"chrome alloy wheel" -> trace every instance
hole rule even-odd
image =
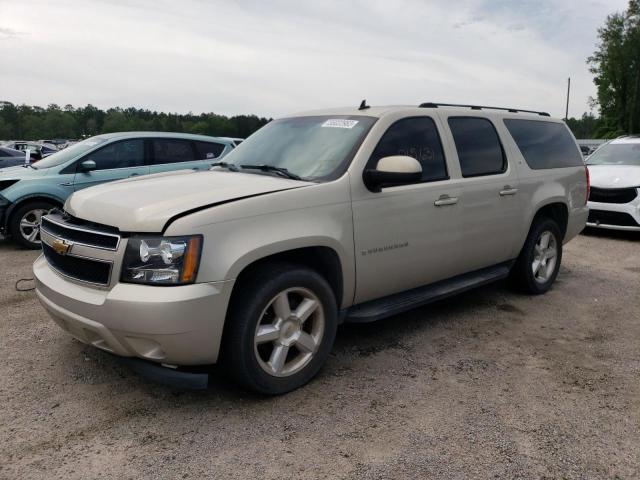
[[[36,244],[40,244],[40,225],[42,216],[47,214],[49,210],[38,208],[27,211],[20,220],[20,224],[19,226],[22,237],[29,242]]]
[[[546,283],[552,276],[556,266],[558,249],[555,236],[548,230],[542,232],[538,238],[534,246],[534,254],[531,267],[535,281],[539,283]]]
[[[305,288],[297,287],[285,290],[277,294],[268,304],[262,313],[255,332],[254,341],[254,351],[259,364],[264,371],[273,376],[286,377],[294,374],[307,366],[316,353],[322,341],[325,328],[325,317],[322,305],[318,297],[311,291]]]

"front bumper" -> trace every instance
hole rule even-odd
[[[40,256],[34,263],[33,269],[38,299],[58,325],[80,341],[123,357],[135,357],[159,363],[181,366],[213,364],[217,361],[227,307],[234,281],[163,287],[118,283],[108,289],[90,287],[66,278],[51,269],[44,257]]]
[[[622,204],[612,203],[605,203],[588,201],[588,205],[590,212],[589,218],[586,226],[598,228],[627,231],[640,231],[640,196],[630,202]]]
[[[11,205],[12,204],[0,195],[0,234],[5,235],[7,234],[6,229],[8,219],[7,216],[8,211]]]

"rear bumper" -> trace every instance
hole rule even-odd
[[[171,287],[159,287],[119,283],[110,289],[100,289],[79,284],[56,273],[41,255],[35,262],[33,268],[38,299],[56,323],[78,340],[122,357],[135,357],[154,362],[180,366],[213,364],[217,361],[227,306],[233,282],[206,283]]]
[[[588,206],[590,210],[589,218],[587,222],[587,226],[597,228],[627,231],[640,231],[640,196],[631,202],[624,204],[593,202],[588,202]]]

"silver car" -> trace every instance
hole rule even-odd
[[[184,171],[110,183],[76,192],[66,201],[64,213],[45,216],[40,230],[44,253],[34,264],[38,298],[59,326],[81,341],[120,356],[144,360],[146,368],[157,364],[154,375],[194,379],[187,367],[219,363],[242,387],[274,395],[297,388],[313,378],[329,357],[339,322],[372,322],[480,285],[507,277],[526,293],[543,294],[551,288],[560,268],[563,246],[586,226],[587,172],[577,145],[566,124],[543,113],[485,107],[427,103],[420,106],[346,108],[303,113],[274,120],[252,135],[209,171]]]

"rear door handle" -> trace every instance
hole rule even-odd
[[[141,175],[138,173],[134,173],[130,175],[129,174],[129,178]]]
[[[502,190],[499,192],[500,196],[504,196],[515,195],[518,191],[518,189],[517,188],[513,188],[509,185],[505,185]]]
[[[459,198],[455,197],[451,197],[448,195],[441,195],[434,203],[435,206],[444,206],[457,204]]]

